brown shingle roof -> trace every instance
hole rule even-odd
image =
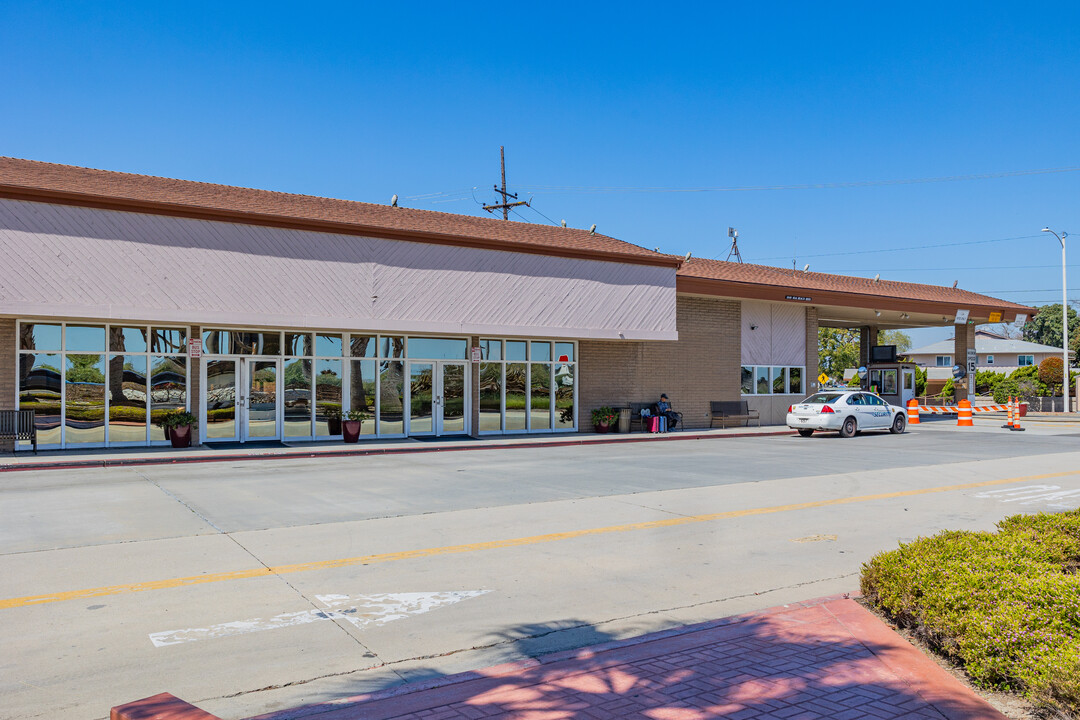
[[[1034,309],[1026,306],[957,288],[886,280],[875,281],[869,278],[810,272],[768,266],[695,258],[683,264],[677,272],[678,278],[695,278],[751,285],[777,287],[811,291],[823,291],[865,296],[869,298],[888,298],[921,301],[959,306],[967,305],[1033,313]]]
[[[611,237],[583,230],[509,221],[246,188],[109,171],[5,157],[0,157],[0,197],[12,197],[160,214],[166,214],[388,237],[395,239],[466,245],[493,249],[677,267],[682,258],[658,253]]]

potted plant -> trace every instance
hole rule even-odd
[[[177,410],[166,413],[157,424],[165,430],[166,435],[171,442],[173,448],[185,448],[191,446],[192,429],[197,426],[197,419],[195,415],[186,411]]]
[[[605,406],[592,410],[591,415],[594,428],[597,433],[604,433],[608,432],[612,424],[616,422],[618,418],[618,412],[608,406]]]
[[[328,435],[338,435],[342,434],[342,415],[340,406],[336,405],[329,405],[324,408],[323,412],[327,420],[328,430]]]
[[[344,416],[341,421],[342,432],[344,442],[349,443],[354,443],[358,442],[362,426],[364,420],[370,419],[370,415],[359,410],[349,410]]]

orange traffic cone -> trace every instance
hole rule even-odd
[[[969,400],[963,398],[958,404],[958,427],[973,427],[973,422],[971,404]]]
[[[908,401],[907,416],[909,425],[920,424],[919,406],[917,400],[913,399]]]
[[[1009,396],[1007,406],[1007,423],[1002,426],[1003,429],[1012,429],[1013,425],[1014,415],[1014,407],[1013,400],[1012,396]]]
[[[1025,430],[1021,425],[1019,406],[1019,397],[1017,400],[1017,410],[1015,414],[1014,413],[1013,424],[1011,430],[1016,431],[1023,431]]]

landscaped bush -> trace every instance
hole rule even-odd
[[[1007,377],[1005,373],[988,370],[981,370],[976,372],[976,392],[979,394],[992,394],[997,385]]]
[[[980,687],[1017,691],[1040,704],[1080,713],[1080,550],[1080,510],[1065,513],[1010,517],[998,524],[998,533],[947,531],[903,545],[895,551],[879,554],[863,566],[861,585],[865,598],[899,624],[912,630],[935,649],[960,662]]]

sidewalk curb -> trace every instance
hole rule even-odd
[[[20,471],[123,467],[265,460],[317,458],[326,457],[333,458],[481,450],[577,446],[609,444],[781,436],[794,434],[793,430],[785,428],[783,430],[748,433],[714,434],[696,433],[671,433],[660,436],[647,435],[643,437],[599,439],[584,438],[569,440],[501,443],[497,440],[482,444],[365,448],[337,450],[299,450],[284,452],[257,452],[199,456],[169,457],[165,451],[160,457],[144,457],[73,460],[61,459],[49,461],[0,464],[0,473]]]

